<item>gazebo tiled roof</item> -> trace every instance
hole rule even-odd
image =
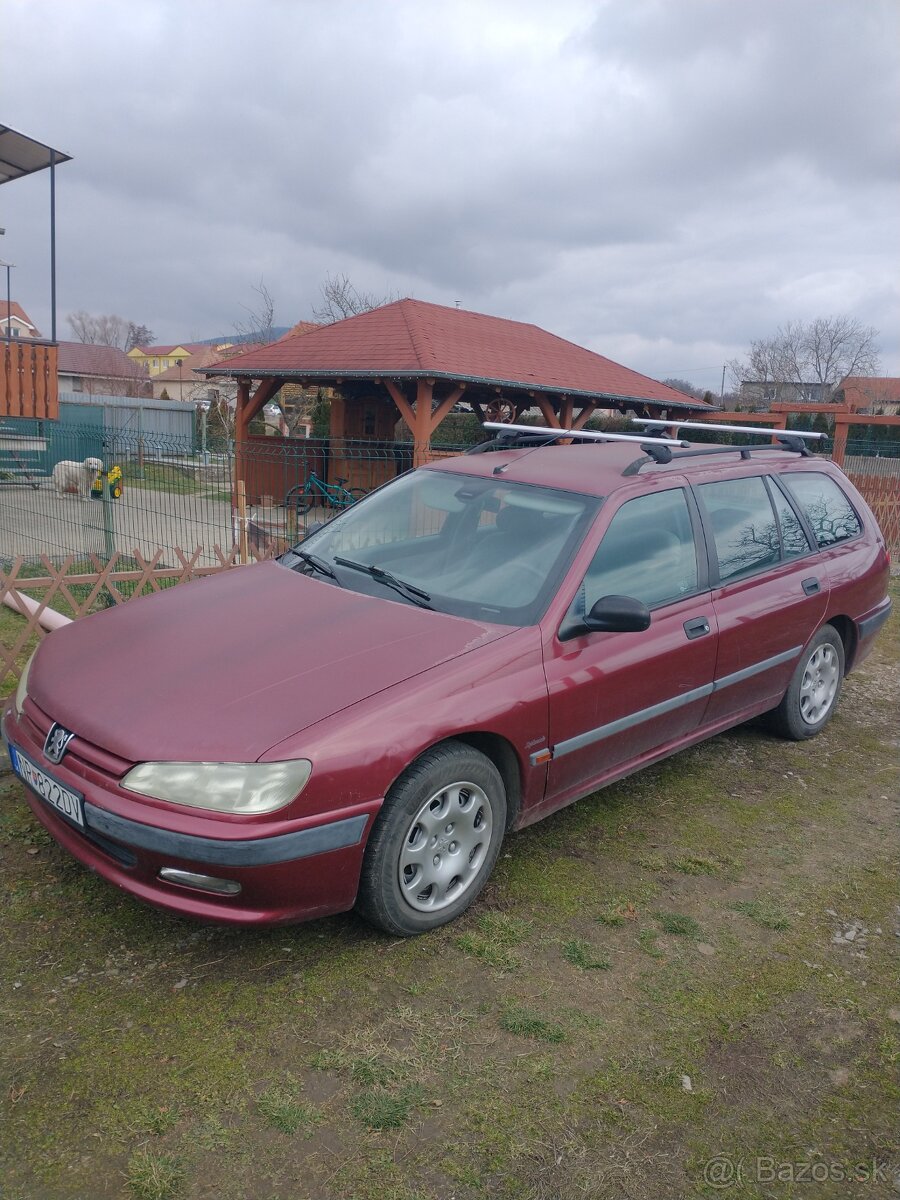
[[[531,324],[405,298],[340,322],[290,335],[265,347],[202,369],[205,374],[247,378],[273,377],[318,380],[381,378],[396,380],[430,379],[557,394],[601,403],[605,400],[631,401],[684,410],[709,410],[712,406]]]

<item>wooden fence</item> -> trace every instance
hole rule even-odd
[[[55,343],[47,343],[29,339],[11,338],[0,343],[0,417],[59,419],[57,362],[59,349]]]

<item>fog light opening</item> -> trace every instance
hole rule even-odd
[[[242,891],[240,882],[174,868],[162,868],[159,872],[159,878],[163,881],[219,895],[236,896]]]

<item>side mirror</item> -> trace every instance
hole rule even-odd
[[[649,610],[644,603],[633,597],[614,595],[599,598],[583,619],[584,628],[592,632],[642,632],[650,626],[651,618]]]

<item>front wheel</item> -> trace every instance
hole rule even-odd
[[[481,891],[495,864],[504,834],[507,809],[505,787],[497,767],[481,753],[462,743],[451,741],[430,750],[405,771],[388,793],[369,839],[361,876],[357,909],[367,920],[393,936],[413,936],[447,923],[465,911]]]
[[[767,724],[777,733],[792,740],[805,740],[818,734],[831,718],[836,707],[841,691],[845,662],[843,642],[834,627],[825,624],[817,633],[804,651],[781,703],[767,715]]]

